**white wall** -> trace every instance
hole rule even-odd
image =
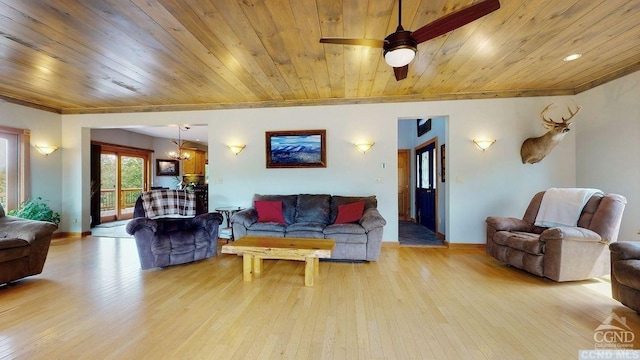
[[[450,182],[448,195],[447,238],[452,243],[484,243],[484,219],[490,215],[508,215],[521,216],[533,193],[552,186],[573,186],[575,182],[575,140],[572,132],[544,162],[534,165],[521,165],[519,155],[520,144],[525,137],[544,133],[538,118],[539,111],[550,101],[561,102],[566,98],[525,98],[521,99],[501,99],[358,105],[178,112],[86,115],[63,115],[63,130],[69,141],[64,143],[73,149],[64,154],[69,158],[63,164],[63,172],[74,174],[75,186],[63,189],[63,198],[69,203],[69,218],[88,216],[88,199],[86,194],[77,191],[79,181],[88,176],[88,154],[78,150],[83,146],[72,139],[82,138],[82,127],[102,126],[165,125],[180,122],[188,115],[189,122],[209,124],[210,200],[213,206],[230,205],[249,206],[253,193],[325,193],[351,195],[377,194],[381,213],[388,221],[384,236],[384,241],[397,241],[397,141],[398,118],[417,117],[426,114],[449,114],[448,168]],[[327,129],[327,169],[265,169],[265,130]],[[499,140],[489,151],[483,152],[476,149],[471,140],[480,137],[489,137]],[[351,143],[359,140],[372,140],[377,143],[368,153],[360,154]],[[229,143],[244,143],[248,147],[236,157],[225,147]],[[86,231],[89,223],[85,218],[82,229],[72,225],[69,231]],[[382,178],[384,183],[376,183],[375,178]],[[82,164],[82,170],[75,169],[76,164]]]
[[[0,101],[0,125],[4,126],[31,130],[31,144],[61,146],[61,115]],[[31,197],[40,197],[48,203],[54,211],[60,212],[61,206],[61,198],[60,193],[62,178],[61,173],[63,148],[47,156],[42,155],[32,146],[30,149]]]
[[[578,141],[577,146],[577,186],[599,188],[606,192],[617,193],[625,196],[628,200],[618,240],[640,240],[640,169],[640,71],[577,95],[575,101],[584,107],[572,126],[576,129]]]

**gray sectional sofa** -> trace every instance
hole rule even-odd
[[[354,196],[335,196],[324,194],[272,195],[261,195],[255,194],[253,200],[252,205],[258,201],[281,202],[284,223],[274,222],[258,222],[258,212],[255,206],[236,213],[231,218],[235,240],[247,236],[284,237],[332,239],[337,241],[331,259],[376,261],[379,257],[382,242],[383,228],[386,222],[377,209],[377,200],[375,196],[358,197]],[[338,216],[339,207],[364,200],[364,210],[361,217],[358,221],[350,223],[335,223]]]

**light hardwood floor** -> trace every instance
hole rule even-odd
[[[140,271],[134,239],[88,237],[53,241],[43,274],[0,288],[0,358],[41,359],[366,359],[576,359],[579,349],[595,349],[594,330],[613,313],[623,318],[636,335],[633,348],[640,349],[640,316],[610,298],[609,278],[572,283],[554,283],[502,265],[478,250],[452,250],[436,248],[384,247],[379,261],[368,263],[320,262],[320,274],[313,288],[303,286],[304,262],[265,260],[262,274],[251,282],[242,281],[242,259],[234,255],[222,255],[200,262],[158,270]]]

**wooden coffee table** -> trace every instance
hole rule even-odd
[[[313,286],[315,276],[319,274],[319,258],[330,258],[331,252],[335,246],[335,241],[328,239],[281,238],[263,237],[244,237],[232,243],[223,245],[221,253],[243,255],[243,277],[244,281],[252,281],[253,275],[261,273],[263,259],[276,259],[305,261],[305,286]]]

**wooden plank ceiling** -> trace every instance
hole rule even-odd
[[[422,100],[575,94],[640,69],[640,0],[502,0],[500,9],[482,19],[422,44],[405,80],[397,82],[390,67],[384,61],[380,49],[319,43],[320,37],[344,37],[382,39],[397,28],[397,0],[0,0],[0,99],[61,113],[84,113],[204,109],[411,101]],[[413,31],[442,16],[472,4],[473,0],[404,0],[403,7],[403,28]],[[565,63],[562,58],[573,53],[581,53],[583,58]]]

